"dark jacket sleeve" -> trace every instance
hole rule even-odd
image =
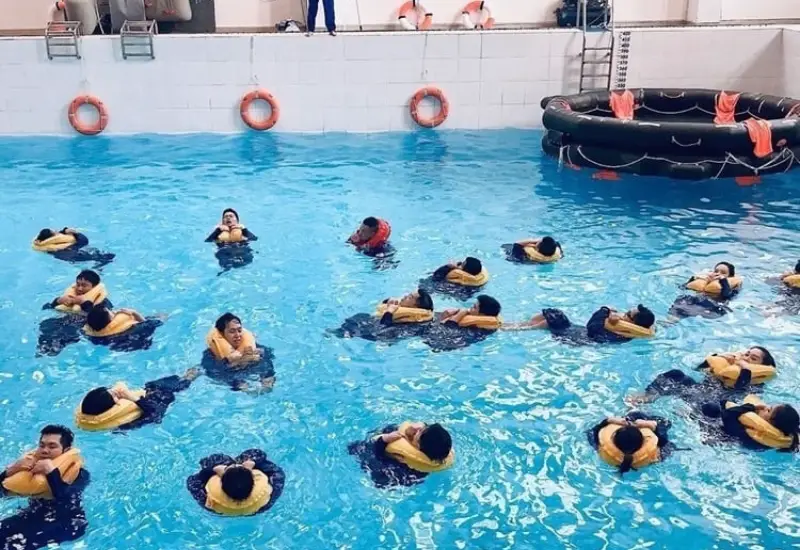
[[[88,245],[89,241],[87,237],[83,234],[76,231],[73,235],[76,239],[76,243],[72,247],[77,249]]]
[[[374,451],[377,456],[382,457],[386,456],[386,449],[388,445],[383,439],[382,437],[377,437],[374,442]]]
[[[285,484],[285,471],[274,463],[266,459],[266,454],[264,460],[257,461],[255,468],[264,473],[268,478],[272,487],[272,494],[268,503],[259,510],[259,514],[269,509],[281,495]]]
[[[728,434],[735,437],[741,438],[745,437],[749,438],[744,428],[738,419],[742,415],[749,412],[756,412],[756,407],[750,404],[746,404],[729,408],[726,409],[723,402],[721,412],[724,430]]]
[[[720,297],[723,299],[728,299],[733,296],[734,292],[729,282],[728,277],[720,279],[721,290]]]
[[[212,242],[216,241],[221,232],[221,231],[218,227],[214,229],[214,230],[205,240],[205,242]]]
[[[4,470],[3,469],[1,473],[0,471],[0,496],[6,496],[7,492],[3,486],[2,487],[2,482],[6,479],[7,475],[6,471]]]
[[[245,228],[242,233],[245,238],[249,241],[257,241],[258,237],[249,230],[250,229]]]
[[[387,311],[383,315],[380,320],[380,324],[385,325],[392,325],[393,323],[393,314]]]
[[[588,336],[593,339],[600,340],[607,342],[617,342],[626,341],[629,339],[615,334],[605,329],[605,323],[611,314],[611,310],[606,307],[602,307],[592,315],[586,326]]]
[[[46,476],[51,491],[55,500],[66,500],[81,493],[85,488],[89,481],[89,475],[87,471],[82,468],[76,480],[71,485],[64,482],[58,469],[55,469]]]
[[[605,419],[591,429],[588,435],[589,436],[590,443],[596,450],[599,444],[599,432],[605,427],[609,424],[607,419]]]
[[[752,371],[748,369],[742,368],[736,381],[733,389],[740,390],[744,389],[751,384],[752,376]]]
[[[446,280],[447,276],[454,268],[448,265],[444,265],[439,268],[431,274],[431,279],[435,281],[442,281]]]

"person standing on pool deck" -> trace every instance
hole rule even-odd
[[[564,312],[555,308],[546,308],[525,323],[504,326],[505,330],[548,329],[556,336],[574,344],[601,343],[616,343],[627,342],[635,338],[641,338],[652,337],[655,333],[653,326],[655,322],[655,317],[652,311],[640,304],[634,308],[622,314],[611,308],[605,306],[596,311],[587,323],[585,329],[574,326]]]
[[[325,25],[329,34],[332,36],[336,36],[335,12],[334,7],[334,0],[322,0],[325,19]],[[308,4],[307,27],[307,36],[309,36],[315,32],[317,14],[319,7],[319,0],[309,0]]]
[[[6,486],[11,486],[18,474],[30,473],[36,476],[44,476],[52,498],[31,496],[28,507],[11,516],[0,521],[0,549],[5,550],[32,550],[59,543],[76,540],[84,534],[88,524],[81,500],[82,493],[90,481],[90,474],[81,466],[74,480],[70,483],[65,481],[58,466],[59,458],[72,450],[74,435],[68,428],[58,425],[49,425],[42,428],[37,449],[9,465],[0,475],[0,492],[5,495],[10,494]]]
[[[696,316],[711,319],[722,317],[731,310],[725,304],[737,294],[742,284],[741,278],[737,277],[735,267],[732,263],[722,261],[716,264],[712,273],[704,275],[695,275],[685,284],[685,288],[699,293],[699,295],[683,295],[675,300],[668,313],[673,320]]]
[[[60,260],[72,263],[95,261],[95,268],[100,268],[110,263],[115,258],[114,254],[100,251],[93,248],[85,248],[89,243],[88,237],[72,228],[66,227],[59,231],[46,228],[41,230],[33,242],[34,250],[47,253]]]

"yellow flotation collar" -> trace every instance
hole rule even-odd
[[[447,275],[446,280],[451,283],[472,287],[477,287],[485,285],[489,279],[489,275],[485,268],[482,268],[481,272],[477,275],[472,275],[458,268],[451,270]]]
[[[689,282],[686,286],[686,288],[694,291],[704,293],[713,296],[719,296],[722,291],[721,284],[718,280],[710,281],[706,281],[703,275],[697,275],[695,279]],[[742,278],[738,277],[727,277],[731,289],[735,290],[740,288],[743,282]]]
[[[605,329],[620,336],[628,338],[649,338],[655,336],[655,330],[653,327],[645,328],[625,320],[619,320],[616,324],[612,324],[609,320],[606,320],[604,326]]]
[[[398,307],[396,311],[392,314],[392,319],[394,323],[402,324],[423,323],[433,320],[434,315],[433,311],[420,308]],[[376,316],[380,318],[385,314],[388,307],[388,304],[379,304],[376,311]]]
[[[77,240],[75,235],[59,233],[51,237],[42,241],[36,240],[33,241],[32,246],[34,250],[42,252],[54,252],[66,249],[75,244]]]
[[[745,427],[745,431],[751,439],[767,447],[778,449],[788,449],[792,447],[793,441],[793,437],[785,434],[767,421],[762,418],[755,412],[750,412],[739,416],[738,421]],[[743,399],[743,403],[748,404],[757,405],[762,403],[755,395],[749,395]],[[729,409],[737,404],[728,401],[725,406]]]
[[[704,359],[708,365],[708,370],[711,375],[723,382],[725,386],[730,387],[734,386],[743,368],[736,364],[730,364],[725,357],[712,355]],[[776,368],[768,365],[754,364],[748,363],[751,374],[751,384],[761,384],[773,378],[776,374]]]
[[[230,498],[222,489],[222,478],[216,474],[210,478],[205,487],[207,495],[205,505],[207,509],[226,516],[246,516],[254,514],[269,502],[273,491],[268,476],[259,470],[252,470],[254,485],[250,495],[247,499],[240,501]]]
[[[102,282],[100,283],[84,294],[79,296],[85,301],[89,301],[96,305],[102,303],[107,297],[107,292]],[[65,305],[57,305],[55,309],[62,312],[71,313],[83,313],[80,305],[67,306]],[[78,297],[75,291],[75,284],[73,284],[64,291],[61,297]]]
[[[254,335],[249,331],[243,329],[243,336],[242,341],[238,348],[234,349],[233,347],[216,328],[212,328],[206,337],[206,341],[208,348],[216,359],[221,361],[229,357],[235,350],[241,353],[248,349],[256,349],[256,340]]]
[[[443,471],[452,467],[455,459],[455,455],[452,449],[447,457],[441,462],[436,462],[432,460],[420,450],[415,447],[404,437],[387,445],[386,451],[392,458],[414,470],[425,473],[430,473]],[[398,427],[398,431],[405,433],[411,422],[404,422]]]
[[[613,436],[622,426],[610,424],[601,429],[598,434],[598,453],[603,460],[613,466],[618,467],[624,462],[624,453],[614,444]],[[633,461],[631,467],[637,470],[654,463],[660,461],[660,450],[658,446],[658,437],[653,431],[647,428],[639,428],[644,439],[642,446],[633,455]]]
[[[526,255],[528,259],[534,262],[541,263],[552,263],[557,261],[562,258],[562,253],[560,247],[557,247],[555,253],[550,256],[546,256],[540,253],[536,247],[537,246],[527,246],[523,248]]]
[[[5,479],[2,484],[7,491],[16,495],[36,498],[53,499],[52,493],[45,475],[32,473],[28,471],[21,471]],[[71,448],[52,461],[54,465],[60,472],[62,480],[68,484],[72,484],[77,478],[83,465],[83,461],[77,448]]]
[[[466,328],[473,327],[488,330],[498,330],[502,325],[502,318],[499,316],[473,315],[467,315],[458,322],[459,327]]]
[[[230,231],[222,231],[217,238],[217,242],[222,243],[232,243],[241,242],[244,240],[243,233],[244,226],[241,226],[241,228],[237,228]]]
[[[800,274],[792,274],[782,278],[783,283],[790,287],[795,288],[800,288]]]
[[[136,403],[136,402],[125,399],[120,399],[112,408],[98,415],[90,415],[82,413],[82,401],[76,410],[75,415],[75,421],[77,426],[82,429],[88,431],[103,431],[112,430],[135,421],[141,417],[142,411]],[[132,393],[137,394],[140,398],[145,396],[145,390],[137,390]]]
[[[114,316],[109,324],[103,329],[99,331],[93,330],[88,324],[84,325],[83,329],[86,334],[91,337],[102,338],[115,336],[124,333],[139,323],[132,316],[125,313],[118,312]]]

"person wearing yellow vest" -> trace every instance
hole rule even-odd
[[[595,343],[618,343],[627,342],[636,338],[648,338],[654,336],[655,317],[652,311],[640,303],[639,305],[626,312],[622,313],[605,305],[594,312],[585,327],[574,326],[562,310],[554,308],[547,308],[524,323],[509,326],[507,330],[548,329],[559,339],[571,344],[580,345]]]
[[[254,260],[253,252],[249,246],[250,242],[258,241],[258,237],[240,223],[238,213],[233,208],[228,208],[223,211],[221,222],[204,241],[209,242],[215,242],[218,248],[215,255],[223,272],[236,268],[243,267],[250,264]]]
[[[431,293],[436,292],[452,296],[458,299],[465,300],[470,298],[479,292],[489,281],[489,274],[479,259],[472,257],[466,257],[463,261],[457,262],[452,261],[436,269],[430,276],[419,281],[419,287]]]
[[[721,317],[730,312],[730,308],[725,304],[740,291],[742,284],[742,279],[736,275],[736,269],[732,263],[724,261],[716,264],[712,273],[692,276],[683,287],[697,293],[692,295],[684,295],[677,298],[670,308],[668,315],[673,320],[697,316],[709,319],[715,319]]]
[[[249,449],[235,458],[221,454],[214,454],[199,461],[201,470],[187,479],[187,489],[199,505],[208,511],[227,516],[249,516],[262,513],[270,509],[281,495],[285,484],[285,472],[268,458],[264,451],[257,449]]]
[[[423,337],[423,342],[435,351],[449,351],[465,347],[483,340],[503,327],[503,322],[500,316],[501,304],[494,298],[484,294],[477,296],[475,303],[470,308],[446,309],[438,315],[438,322],[433,324]]]
[[[420,483],[431,473],[444,471],[454,465],[455,457],[451,436],[447,430],[438,423],[433,424],[405,422],[399,425],[390,425],[383,429],[380,434],[375,435],[364,441],[354,442],[348,445],[348,453],[357,457],[363,470],[369,473],[375,485],[380,488],[402,485],[408,486]]]
[[[774,449],[785,452],[794,452],[798,450],[798,440],[800,436],[800,416],[795,408],[788,404],[770,406],[763,403],[755,396],[751,395],[745,397],[740,405],[726,400],[716,403],[706,403],[701,409],[706,418],[721,419],[724,433],[740,442],[744,447],[755,450]]]
[[[788,271],[781,274],[780,278],[783,284],[790,289],[800,291],[800,261],[799,259],[795,266],[793,271]]]
[[[670,422],[660,417],[647,415],[634,411],[623,418],[617,417],[606,418],[591,429],[587,434],[591,445],[595,448],[602,459],[612,466],[618,467],[621,474],[633,469],[638,470],[648,465],[664,460],[674,449],[668,438]]]
[[[434,308],[433,301],[429,293],[421,288],[400,298],[387,298],[378,305],[375,314],[363,313],[358,313],[348,318],[342,323],[341,327],[329,332],[341,338],[349,338],[356,337],[371,341],[393,343],[405,338],[421,336],[426,332],[434,317]]]
[[[152,344],[152,338],[156,329],[164,323],[159,317],[146,318],[136,311],[131,309],[120,309],[113,311],[101,304],[92,308],[87,315],[83,331],[90,341],[99,345],[108,345],[113,351],[134,351],[148,349]]]
[[[253,391],[257,393],[265,390],[270,391],[275,384],[274,355],[271,349],[258,344],[254,335],[243,327],[241,319],[228,311],[218,318],[206,337],[207,348],[202,359],[202,365],[207,375],[214,380],[228,385],[235,391]],[[251,379],[258,382],[255,387],[251,387]]]
[[[78,539],[84,534],[88,524],[82,505],[82,494],[90,480],[89,472],[84,467],[79,451],[73,447],[74,435],[68,428],[58,425],[47,425],[41,431],[37,448],[9,465],[0,474],[0,493],[7,496],[26,496],[30,498],[28,507],[0,521],[0,549],[31,550]]]
[[[33,242],[32,246],[34,250],[46,253],[57,259],[73,263],[95,261],[95,269],[100,268],[110,263],[115,258],[114,254],[100,251],[94,248],[86,248],[89,243],[88,237],[72,228],[66,227],[59,231],[47,228],[41,230]]]
[[[507,244],[501,245],[507,255],[507,260],[516,263],[537,263],[541,264],[558,262],[563,256],[563,251],[560,243],[551,236],[546,236],[541,238],[522,240],[512,244]]]

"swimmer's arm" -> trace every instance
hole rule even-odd
[[[465,317],[471,312],[467,309],[458,309],[455,313],[448,317],[442,320],[443,323],[454,323],[458,324]]]
[[[216,227],[212,233],[205,239],[205,242],[212,242],[216,241],[216,240],[221,233],[223,231],[218,227]]]
[[[258,239],[259,238],[248,229],[246,227],[242,232],[243,237],[247,240],[250,241],[257,241]]]
[[[741,367],[740,371],[734,386],[734,389],[739,390],[744,389],[751,384],[752,376],[752,372],[749,368]]]
[[[724,299],[730,298],[733,294],[733,290],[729,282],[728,278],[720,278],[719,281],[721,286],[721,290],[720,297]]]
[[[375,439],[374,448],[376,455],[381,456],[386,455],[386,448],[389,444],[399,440],[403,438],[402,434],[396,431],[387,434],[383,434]]]
[[[46,475],[47,481],[55,500],[66,500],[82,492],[88,483],[89,479],[88,473],[82,469],[76,479],[72,484],[68,484],[62,479],[61,474],[57,467]]]
[[[145,317],[138,312],[134,310],[126,308],[122,308],[117,311],[117,313],[124,313],[131,316],[135,321],[140,323],[146,321]]]
[[[589,434],[590,443],[595,449],[599,444],[599,432],[605,427],[609,424],[609,419],[605,419],[593,427]]]
[[[73,229],[69,228],[63,228],[62,233],[66,234],[70,234],[74,236],[76,240],[75,244],[73,246],[77,248],[83,247],[89,244],[88,238],[83,234]]]
[[[749,412],[756,412],[756,407],[751,404],[746,404],[725,409],[724,403],[721,412],[722,419],[725,432],[731,435],[739,437],[746,432],[738,419],[740,416]]]
[[[527,246],[534,246],[538,245],[541,240],[542,239],[524,239],[526,240],[521,240],[516,243],[524,247]]]
[[[611,315],[611,310],[607,307],[602,307],[592,315],[586,326],[588,334],[591,337],[606,333],[605,326],[605,322]]]
[[[392,325],[393,323],[393,312],[387,311],[383,314],[383,315],[380,320],[380,324],[383,325]]]

